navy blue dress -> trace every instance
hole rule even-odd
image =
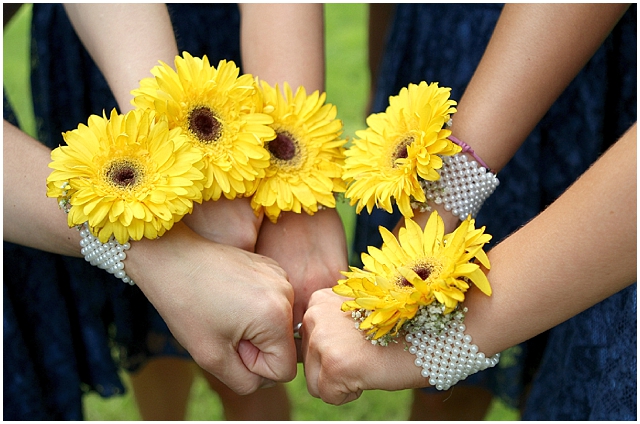
[[[552,107],[511,160],[499,174],[501,184],[485,204],[477,217],[477,225],[485,225],[496,243],[530,220],[552,202],[637,120],[636,4],[632,6],[599,50]],[[636,283],[531,342],[512,349],[508,354],[515,355],[517,366],[506,366],[509,360],[469,381],[490,386],[512,406],[521,407],[522,387],[536,375],[522,418],[541,420],[576,419],[636,419]],[[484,51],[503,6],[467,3],[462,5],[438,4],[398,4],[387,38],[387,42],[379,73],[372,111],[379,112],[386,108],[389,96],[397,94],[401,88],[423,80],[452,88],[451,98],[459,101]],[[382,242],[377,227],[381,225],[393,229],[401,216],[397,210],[393,215],[377,209],[371,216],[364,212],[357,219],[353,262],[357,265],[358,258],[368,245],[379,246]]]
[[[79,420],[83,418],[81,398],[84,392],[92,390],[105,397],[125,392],[117,373],[119,366],[134,372],[151,357],[159,355],[189,356],[171,335],[164,321],[138,288],[129,286],[81,259],[60,256],[4,242],[3,316],[3,417],[7,420]],[[37,4],[33,4],[31,78],[38,139],[52,149],[64,143],[61,133],[76,128],[79,123],[86,123],[90,114],[101,114],[117,106],[103,77],[75,34],[61,4]],[[173,4],[168,6],[180,52],[185,50],[196,56],[207,55],[213,65],[221,59],[233,60],[240,66],[239,41],[239,12],[236,4]],[[13,119],[5,101],[5,118]]]

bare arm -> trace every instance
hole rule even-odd
[[[140,79],[151,77],[150,71],[160,60],[172,66],[178,52],[172,25],[165,4],[82,4],[65,4],[65,9],[78,35],[105,77],[123,113],[133,108],[130,102],[132,98],[130,91],[138,87]],[[220,243],[227,244],[253,251],[260,221],[255,217],[246,200],[238,200],[234,203],[227,200],[196,205],[192,214],[186,216],[184,222],[203,236]],[[211,222],[236,222],[240,225],[211,225]],[[239,228],[235,233],[229,230]]]
[[[80,257],[79,232],[68,228],[65,214],[59,208],[54,199],[46,197],[46,179],[51,171],[47,166],[50,161],[50,150],[40,143],[6,121],[3,121],[3,236],[4,240],[38,249],[61,254]]]
[[[489,298],[476,292],[470,293],[465,304],[469,307],[468,330],[478,342],[478,346],[493,354],[527,339],[562,322],[635,282],[637,270],[637,183],[636,174],[637,126],[635,123],[622,138],[552,205],[532,221],[490,251],[492,270],[487,274],[495,293]],[[509,334],[493,331],[501,325],[488,328],[483,317],[493,316],[492,320],[510,328]]]
[[[272,381],[290,381],[295,375],[295,352],[291,332],[293,292],[284,272],[273,260],[235,248],[214,243],[199,236],[179,221],[161,238],[154,240],[143,239],[134,243],[125,260],[125,269],[164,318],[175,337],[191,354],[196,362],[238,393],[247,394]],[[4,143],[3,223],[5,240],[39,249],[70,256],[80,256],[79,232],[68,226],[65,213],[58,208],[55,199],[46,198],[46,179],[49,174],[50,150],[15,127],[5,121],[3,129]]]
[[[242,22],[241,37],[244,71],[253,74],[272,85],[288,82],[294,91],[298,86],[304,86],[308,95],[317,90],[324,91],[325,84],[323,4],[241,4]],[[301,322],[310,294],[321,288],[330,287],[340,278],[340,271],[347,268],[347,255],[346,238],[340,217],[335,209],[320,210],[313,216],[291,212],[282,213],[276,225],[265,219],[261,226],[256,245],[256,251],[274,259],[286,270],[295,292],[294,323]]]
[[[129,104],[132,98],[130,91],[138,86],[140,79],[151,76],[150,71],[161,60],[171,66],[178,51],[171,23],[166,6],[162,4],[111,4],[65,3],[64,7],[78,35],[105,77],[120,107],[122,113],[134,108]]]
[[[458,111],[454,117],[453,134],[470,144],[493,169],[499,170],[506,164],[553,103],[596,51],[630,5],[606,4],[508,4],[504,8],[484,55],[458,106]]]
[[[457,107],[457,112],[453,118],[453,135],[469,144],[492,169],[500,171],[513,156],[529,134],[551,106],[596,51],[627,9],[629,4],[506,4],[482,59]],[[459,220],[441,207],[436,207],[444,218],[448,230],[452,230]],[[415,220],[424,226],[429,213],[417,214]]]
[[[299,86],[304,86],[308,93],[318,90],[324,91],[324,28],[322,4],[249,4],[241,3],[241,49],[245,74],[249,72],[272,85],[288,82],[294,90]]]
[[[636,124],[590,169],[554,203],[536,218],[490,251],[491,270],[488,274],[493,290],[492,296],[488,297],[473,288],[468,292],[465,304],[469,309],[465,323],[474,343],[488,356],[524,341],[566,320],[635,282],[637,267],[636,158],[637,129]],[[343,299],[326,289],[312,296],[303,324],[305,371],[310,393],[330,403],[339,404],[354,400],[366,389],[395,390],[428,386],[428,382],[413,363],[413,356],[407,353],[402,342],[383,347],[373,345],[354,327],[352,317],[339,309]]]

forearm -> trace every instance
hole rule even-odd
[[[623,14],[629,5],[603,4],[508,4],[504,8],[488,46],[453,116],[452,134],[469,144],[480,157],[495,172],[503,168],[551,106],[595,52]],[[433,205],[443,218],[448,232],[452,231],[459,221],[441,205]],[[428,218],[429,213],[417,213],[414,219],[424,227]]]
[[[240,5],[241,15],[241,46],[243,65],[243,72],[252,74],[272,85],[288,82],[294,91],[298,86],[304,86],[308,94],[316,90],[324,91],[324,29],[322,4],[244,4]]]
[[[94,60],[104,75],[123,113],[133,108],[130,104],[132,98],[130,91],[137,87],[140,79],[151,76],[150,71],[161,60],[171,66],[178,52],[171,23],[166,6],[162,4],[103,4],[65,3],[65,9],[77,33]]]
[[[47,166],[50,161],[50,150],[46,147],[4,120],[3,127],[3,240],[51,252],[72,256],[80,256],[79,232],[68,227],[65,213],[59,209],[56,200],[46,197],[46,179],[51,170]]]
[[[490,251],[491,269],[488,276],[493,288],[492,297],[484,296],[476,290],[470,292],[465,305],[470,308],[466,321],[468,330],[483,352],[490,355],[534,336],[560,323],[619,291],[635,281],[637,269],[636,210],[636,124],[609,151],[553,204],[532,221]]]
[[[508,162],[531,131],[562,92],[595,52],[626,10],[629,5],[605,4],[508,4],[504,8],[488,46],[473,77],[460,101],[453,119],[453,134],[470,145],[491,168],[499,170]]]
[[[487,296],[474,287],[465,294],[464,306],[468,308],[464,322],[474,344],[488,357],[553,327],[630,285],[636,278],[636,182],[635,167],[637,130],[635,124],[629,132],[551,206],[532,221],[489,252],[491,267],[488,277],[492,287],[492,296]],[[325,289],[314,294],[304,318],[302,330],[307,384],[311,394],[333,404],[342,404],[356,399],[366,389],[396,390],[428,386],[429,382],[416,368],[413,356],[407,353],[404,342],[392,343],[385,347],[374,345],[353,327],[353,318],[339,309],[345,299]]]

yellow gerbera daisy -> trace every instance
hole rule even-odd
[[[207,57],[195,58],[185,51],[184,58],[176,55],[175,66],[177,72],[164,62],[150,70],[154,77],[141,80],[139,88],[132,91],[134,97],[133,104],[139,108],[152,109],[168,116],[170,128],[181,127],[195,147],[200,149],[205,159],[203,200],[217,200],[223,195],[230,199],[245,195],[250,195],[256,180],[264,175],[264,170],[269,164],[269,155],[262,145],[275,136],[273,129],[268,126],[273,122],[269,115],[254,112],[261,102],[259,91],[252,75],[239,75],[239,68],[232,62],[220,61],[217,68],[210,65]]]
[[[252,198],[252,206],[257,213],[263,210],[270,221],[275,222],[282,211],[306,212],[312,216],[318,209],[319,205],[332,208],[336,206],[333,192],[345,192],[345,187],[342,177],[342,165],[344,158],[344,144],[346,140],[340,139],[342,128],[342,122],[336,118],[337,110],[334,105],[325,104],[326,94],[317,91],[307,97],[304,87],[299,87],[294,95],[289,84],[284,83],[284,96],[276,84],[274,88],[262,80],[264,103],[264,111],[272,117],[274,122],[272,126],[276,134],[276,138],[264,144],[270,155],[270,165],[266,170],[264,178],[258,180],[257,189]]]
[[[69,203],[68,223],[70,227],[87,222],[92,233],[105,243],[112,234],[122,244],[130,240],[140,240],[143,236],[153,240],[162,235],[186,214],[192,211],[194,201],[202,202],[202,154],[190,145],[179,128],[169,130],[166,118],[154,119],[153,112],[136,110],[120,116],[114,108],[109,117],[93,115],[88,119],[88,125],[80,124],[77,129],[63,133],[67,145],[54,149],[51,154],[52,161],[49,165],[53,170],[47,179],[47,195]]]
[[[356,132],[357,138],[346,153],[345,169],[343,177],[349,185],[345,194],[351,201],[351,205],[357,204],[356,210],[359,214],[365,205],[370,214],[375,205],[392,213],[392,198],[397,204],[404,217],[413,217],[411,201],[426,202],[425,196],[419,182],[419,178],[432,181],[439,179],[438,169],[442,168],[442,159],[437,155],[454,155],[462,149],[446,138],[452,133],[444,126],[456,110],[453,106],[457,103],[449,98],[450,88],[438,87],[437,83],[428,84],[422,81],[419,85],[411,84],[400,91],[399,95],[390,97],[389,105],[384,113],[372,114],[367,119],[368,129]]]
[[[443,306],[443,314],[450,314],[464,298],[471,281],[484,293],[491,296],[491,288],[486,276],[478,264],[471,261],[476,258],[485,268],[490,268],[489,260],[482,248],[491,239],[491,235],[484,233],[484,227],[475,230],[475,221],[469,217],[452,233],[444,235],[444,224],[437,212],[432,212],[424,231],[411,219],[406,220],[406,227],[400,228],[398,240],[387,229],[380,227],[383,243],[382,248],[368,247],[369,254],[363,253],[362,258],[364,270],[351,267],[351,271],[342,273],[347,277],[332,288],[335,293],[354,299],[343,302],[342,311],[352,311],[367,310],[367,314],[358,327],[375,340],[389,333],[396,335],[405,322],[415,317],[419,309],[436,303]]]

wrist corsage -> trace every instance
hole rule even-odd
[[[353,144],[346,152],[345,169],[343,177],[348,185],[345,195],[358,213],[365,207],[370,214],[374,206],[391,213],[394,201],[404,217],[413,218],[415,209],[422,212],[431,210],[430,204],[444,204],[444,208],[463,220],[469,215],[475,216],[484,201],[497,187],[498,181],[494,174],[472,160],[468,160],[462,153],[468,153],[478,158],[468,145],[451,136],[451,115],[456,112],[456,101],[449,99],[450,87],[439,87],[437,83],[428,84],[424,81],[419,84],[410,84],[401,90],[397,96],[391,96],[385,112],[370,115],[367,119],[368,128],[358,132]]]
[[[132,103],[139,108],[150,109],[167,116],[170,128],[181,127],[193,146],[201,151],[204,158],[204,183],[203,200],[218,200],[222,195],[229,199],[252,196],[252,207],[257,215],[263,211],[272,222],[276,221],[282,211],[304,212],[311,214],[324,207],[335,207],[334,193],[345,192],[345,186],[342,180],[342,166],[345,140],[341,140],[342,122],[336,118],[336,106],[325,104],[326,94],[316,92],[308,96],[302,86],[294,94],[287,83],[284,87],[284,97],[277,86],[274,88],[248,74],[239,75],[239,68],[232,62],[220,61],[217,68],[210,65],[206,56],[195,58],[186,53],[175,58],[175,71],[164,62],[152,69],[153,78],[144,78],[132,93],[135,97]]]
[[[154,239],[161,236],[193,208],[193,203],[202,201],[203,161],[202,154],[190,145],[180,128],[169,129],[166,118],[154,116],[154,112],[135,110],[120,116],[114,109],[109,117],[92,115],[86,125],[80,124],[77,129],[62,134],[67,146],[60,146],[51,152],[52,161],[49,165],[53,170],[47,179],[47,196],[57,198],[60,206],[68,215],[68,225],[80,229],[82,252],[86,260],[106,270],[127,282],[133,284],[124,272],[123,262],[130,240],[139,240],[143,237]]]
[[[269,125],[273,123],[271,116],[257,111],[261,106],[261,95],[254,77],[248,74],[239,75],[239,69],[234,62],[220,61],[217,68],[210,65],[207,57],[197,58],[184,51],[183,57],[175,56],[175,70],[164,62],[150,70],[154,77],[141,79],[139,88],[132,91],[134,98],[132,102],[137,108],[154,110],[160,115],[166,115],[170,128],[181,128],[192,145],[199,150],[204,158],[203,173],[205,177],[203,195],[203,200],[217,200],[222,196],[230,199],[251,195],[255,189],[256,180],[263,177],[266,169],[269,165],[269,153],[264,147],[265,141],[275,138],[275,132]]]
[[[342,310],[351,312],[356,328],[365,333],[365,337],[373,343],[385,346],[404,336],[409,352],[417,356],[415,364],[422,368],[422,375],[429,379],[430,384],[442,390],[447,389],[457,382],[478,371],[496,365],[499,359],[499,354],[487,359],[464,333],[465,328],[463,322],[466,310],[462,305],[471,283],[486,295],[491,295],[491,287],[485,274],[476,260],[488,270],[490,263],[482,247],[492,238],[483,228],[475,229],[475,220],[469,217],[452,233],[444,235],[444,224],[437,212],[432,212],[424,231],[413,221],[407,218],[405,227],[401,228],[397,239],[386,228],[380,227],[383,243],[382,248],[368,247],[369,254],[362,253],[363,269],[351,268],[332,290],[336,293],[352,299],[342,303]]]
[[[282,211],[305,212],[312,215],[323,207],[334,208],[336,204],[334,193],[340,193],[345,191],[342,173],[345,140],[340,138],[342,131],[342,122],[336,118],[337,110],[333,104],[325,104],[326,93],[315,92],[308,96],[303,86],[299,87],[294,94],[290,86],[286,82],[283,87],[284,95],[277,84],[274,88],[262,80],[261,84],[264,107],[263,111],[273,119],[271,126],[275,130],[276,137],[266,142],[265,146],[270,155],[270,161],[263,177],[257,180],[257,187],[250,203],[257,215],[263,210],[270,220],[275,223]]]
[[[134,284],[124,271],[123,261],[130,246],[129,241],[160,237],[185,215],[193,210],[193,202],[252,196],[252,206],[258,215],[262,210],[274,223],[282,211],[314,213],[322,207],[335,207],[334,193],[345,192],[342,171],[345,140],[340,139],[343,123],[336,118],[336,106],[325,104],[326,94],[317,92],[308,96],[302,87],[295,92],[285,83],[284,94],[248,74],[241,75],[235,63],[221,60],[216,68],[210,65],[207,57],[195,58],[185,51],[183,57],[175,56],[175,69],[162,62],[151,70],[152,78],[144,78],[133,92],[135,111],[120,116],[114,109],[109,117],[90,116],[88,124],[63,134],[67,145],[53,150],[51,168],[55,169],[47,180],[48,196],[57,198],[62,209],[68,213],[69,226],[78,228],[82,236],[81,251],[87,261],[112,273],[126,282]]]

